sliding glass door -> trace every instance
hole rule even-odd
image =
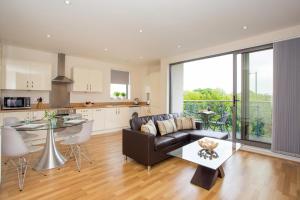
[[[236,77],[235,81],[236,87],[235,99],[238,100],[235,102],[236,108],[236,129],[235,133],[237,139],[254,143],[256,142],[270,144],[272,140],[272,105],[273,83],[273,49],[270,47],[259,49],[252,49],[235,54],[236,62]]]
[[[273,53],[272,46],[263,46],[229,53],[176,64],[170,66],[170,112],[182,113],[188,116],[192,116],[203,123],[203,128],[212,131],[220,131],[229,133],[229,139],[242,141],[251,145],[268,147],[271,142],[272,134],[272,96],[273,74]]]

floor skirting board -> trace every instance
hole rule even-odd
[[[295,157],[286,155],[273,152],[271,150],[255,147],[250,146],[246,145],[242,145],[241,149],[240,150],[256,153],[268,156],[284,159],[291,161],[298,162],[300,163],[300,159],[299,157]]]

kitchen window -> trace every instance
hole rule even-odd
[[[111,76],[110,93],[110,97],[114,99],[129,99],[129,95],[130,91],[129,87],[130,83],[130,77],[129,72],[125,71],[111,70]]]

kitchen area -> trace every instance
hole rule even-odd
[[[43,119],[46,110],[55,111],[58,115],[81,114],[83,118],[90,120],[94,120],[93,130],[93,134],[99,134],[107,132],[112,132],[129,126],[129,121],[133,113],[138,113],[139,116],[148,115],[152,115],[148,92],[145,96],[149,102],[139,100],[138,98],[124,99],[112,98],[110,94],[110,81],[116,78],[108,76],[112,69],[107,67],[99,67],[97,62],[74,57],[69,57],[64,54],[56,54],[18,47],[3,45],[1,49],[1,71],[1,93],[0,127],[3,125],[3,119],[9,117],[15,117],[21,120],[33,121]],[[35,145],[45,142],[45,138],[46,134],[41,133],[39,137],[29,142]],[[134,86],[134,80],[130,80],[128,75],[128,86],[130,83],[131,89],[136,89],[137,82]],[[130,78],[133,79],[134,72],[130,71]],[[122,76],[117,75],[117,79],[122,80]],[[135,95],[132,90],[131,96]]]
[[[93,120],[92,135],[119,131],[129,126],[129,121],[133,114],[140,116],[155,114],[156,111],[151,108],[149,95],[150,95],[149,86],[145,92],[143,79],[141,75],[147,70],[127,67],[117,67],[117,65],[87,58],[71,56],[60,53],[59,54],[26,48],[0,44],[0,110],[0,125],[2,128],[4,119],[11,118],[16,118],[20,121],[24,121],[29,124],[45,118],[45,112],[55,112],[56,117],[72,115],[79,115],[86,120]],[[29,145],[44,145],[50,132],[42,129],[33,131],[36,137],[24,138],[24,142]],[[115,96],[119,91],[112,91],[112,85],[122,86],[126,87],[125,94],[122,98]],[[60,141],[64,139],[59,134],[55,134],[55,141]]]

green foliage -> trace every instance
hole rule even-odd
[[[229,100],[233,97],[231,96],[233,95],[227,94],[221,89],[212,89],[208,88],[206,89],[196,89],[192,91],[185,91],[184,94],[184,100]]]
[[[264,135],[265,132],[264,128],[265,124],[263,120],[264,119],[258,118],[254,119],[256,120],[251,121],[252,130],[252,134],[253,133],[257,136],[259,137],[260,136]]]
[[[126,93],[122,92],[120,95],[123,97],[126,97]]]
[[[54,111],[45,111],[44,115],[44,119],[49,120],[54,119],[56,115],[56,112]]]
[[[113,92],[114,96],[118,97],[122,94],[119,92],[114,92],[114,94]]]
[[[209,109],[217,113],[209,120],[213,121],[217,120],[224,112],[229,113],[228,123],[230,131],[232,127],[232,94],[227,94],[224,90],[220,89],[212,89],[208,88],[206,89],[196,89],[192,91],[184,91],[184,114],[187,116],[191,116],[195,117],[199,121],[203,120],[198,113],[199,111]],[[271,138],[272,126],[272,96],[267,94],[257,94],[253,91],[250,91],[249,96],[249,123],[250,121],[249,131],[252,136],[259,137]],[[240,132],[241,122],[241,103],[239,100],[237,103],[237,132]],[[240,101],[242,95],[238,93],[237,97]]]

